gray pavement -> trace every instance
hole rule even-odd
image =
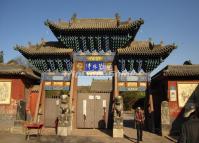
[[[131,137],[128,135],[124,135],[124,137],[123,139],[117,138],[108,137],[92,136],[70,136],[64,137],[56,136],[50,135],[52,136],[40,136],[42,137],[31,136],[29,140],[25,140],[25,136],[24,135],[12,134],[4,133],[0,133],[0,143],[12,143],[10,142],[19,143],[136,143],[136,139],[133,135],[133,137]],[[140,143],[170,143],[172,142],[168,140],[160,137],[159,138],[152,136],[149,134],[145,134],[145,137],[143,138],[143,142]]]
[[[39,137],[35,136],[31,136],[29,140],[25,140],[25,135],[21,134],[11,134],[7,132],[0,132],[0,143],[13,143],[11,142],[18,143],[135,143],[137,142],[136,137],[136,131],[133,127],[133,124],[131,116],[126,115],[128,116],[125,116],[124,129],[124,138],[112,138],[111,135],[111,131],[103,131],[95,129],[77,129],[73,130],[72,135],[66,137],[62,137],[54,135],[54,129],[51,130],[51,134],[49,135],[46,134],[50,134],[45,131],[45,128],[42,132],[42,136]],[[173,143],[173,142],[165,138],[158,135],[154,134],[144,131],[143,136],[143,141],[139,143]]]

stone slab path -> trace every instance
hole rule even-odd
[[[56,136],[55,134],[55,130],[53,129],[43,129],[42,132],[42,136],[39,137],[33,136],[30,137],[30,140],[25,140],[25,135],[21,134],[11,134],[7,132],[0,132],[0,143],[13,143],[11,142],[18,143],[135,143],[137,142],[136,137],[136,129],[133,128],[133,121],[131,116],[126,114],[124,124],[124,138],[112,138],[112,136],[111,131],[107,131],[95,129],[77,129],[73,130],[72,135],[65,137]],[[143,134],[143,141],[139,143],[173,143],[172,141],[167,139],[164,137],[154,134],[144,131]]]

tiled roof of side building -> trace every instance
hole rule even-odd
[[[194,64],[192,65],[169,65],[167,66],[151,78],[153,79],[157,78],[161,76],[166,77],[198,77],[199,80],[199,64]]]
[[[34,74],[33,70],[30,68],[20,65],[17,64],[12,62],[13,63],[5,64],[0,64],[0,75],[7,75],[11,76],[9,75],[23,76],[31,79],[38,80],[40,79],[40,77]]]
[[[174,44],[170,45],[165,45],[165,47],[162,43],[160,44],[156,44],[156,45],[152,43],[149,41],[132,41],[130,45],[125,48],[121,48],[117,49],[118,56],[119,55],[127,55],[144,56],[159,56],[157,57],[168,55],[177,47]]]
[[[54,27],[60,29],[107,29],[120,28],[118,29],[132,28],[132,27],[136,28],[142,25],[145,22],[141,19],[135,20],[136,21],[131,21],[130,19],[126,21],[120,22],[120,20],[116,18],[115,19],[113,18],[83,18],[85,19],[72,18],[71,21],[67,22],[60,20],[58,22],[54,22],[47,20],[45,23],[45,25]]]
[[[44,41],[39,44],[33,45],[30,44],[26,47],[22,46],[18,46],[17,44],[16,49],[17,50],[23,54],[24,55],[32,56],[47,55],[70,55],[73,51],[73,49],[69,49],[65,48],[64,47],[61,43],[53,41],[48,42],[44,42]]]

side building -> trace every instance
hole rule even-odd
[[[27,119],[26,112],[26,106],[28,102],[28,98],[32,88],[33,88],[33,85],[39,83],[40,78],[41,77],[34,73],[32,69],[19,65],[15,62],[11,62],[7,64],[0,63],[0,68],[0,130],[9,130],[13,129],[13,127],[21,126]]]
[[[184,110],[186,106],[190,106],[194,103],[199,103],[199,65],[197,64],[189,65],[183,64],[185,65],[169,65],[162,69],[162,70],[152,77],[151,82],[151,90],[153,106],[154,111],[155,127],[156,131],[160,131],[163,135],[179,135],[180,131],[182,125],[185,120],[184,116]]]

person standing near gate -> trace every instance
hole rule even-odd
[[[135,112],[135,120],[137,132],[137,142],[139,143],[139,141],[143,141],[142,140],[143,132],[142,134],[143,130],[144,121],[145,119],[143,110],[139,107],[138,107]]]

